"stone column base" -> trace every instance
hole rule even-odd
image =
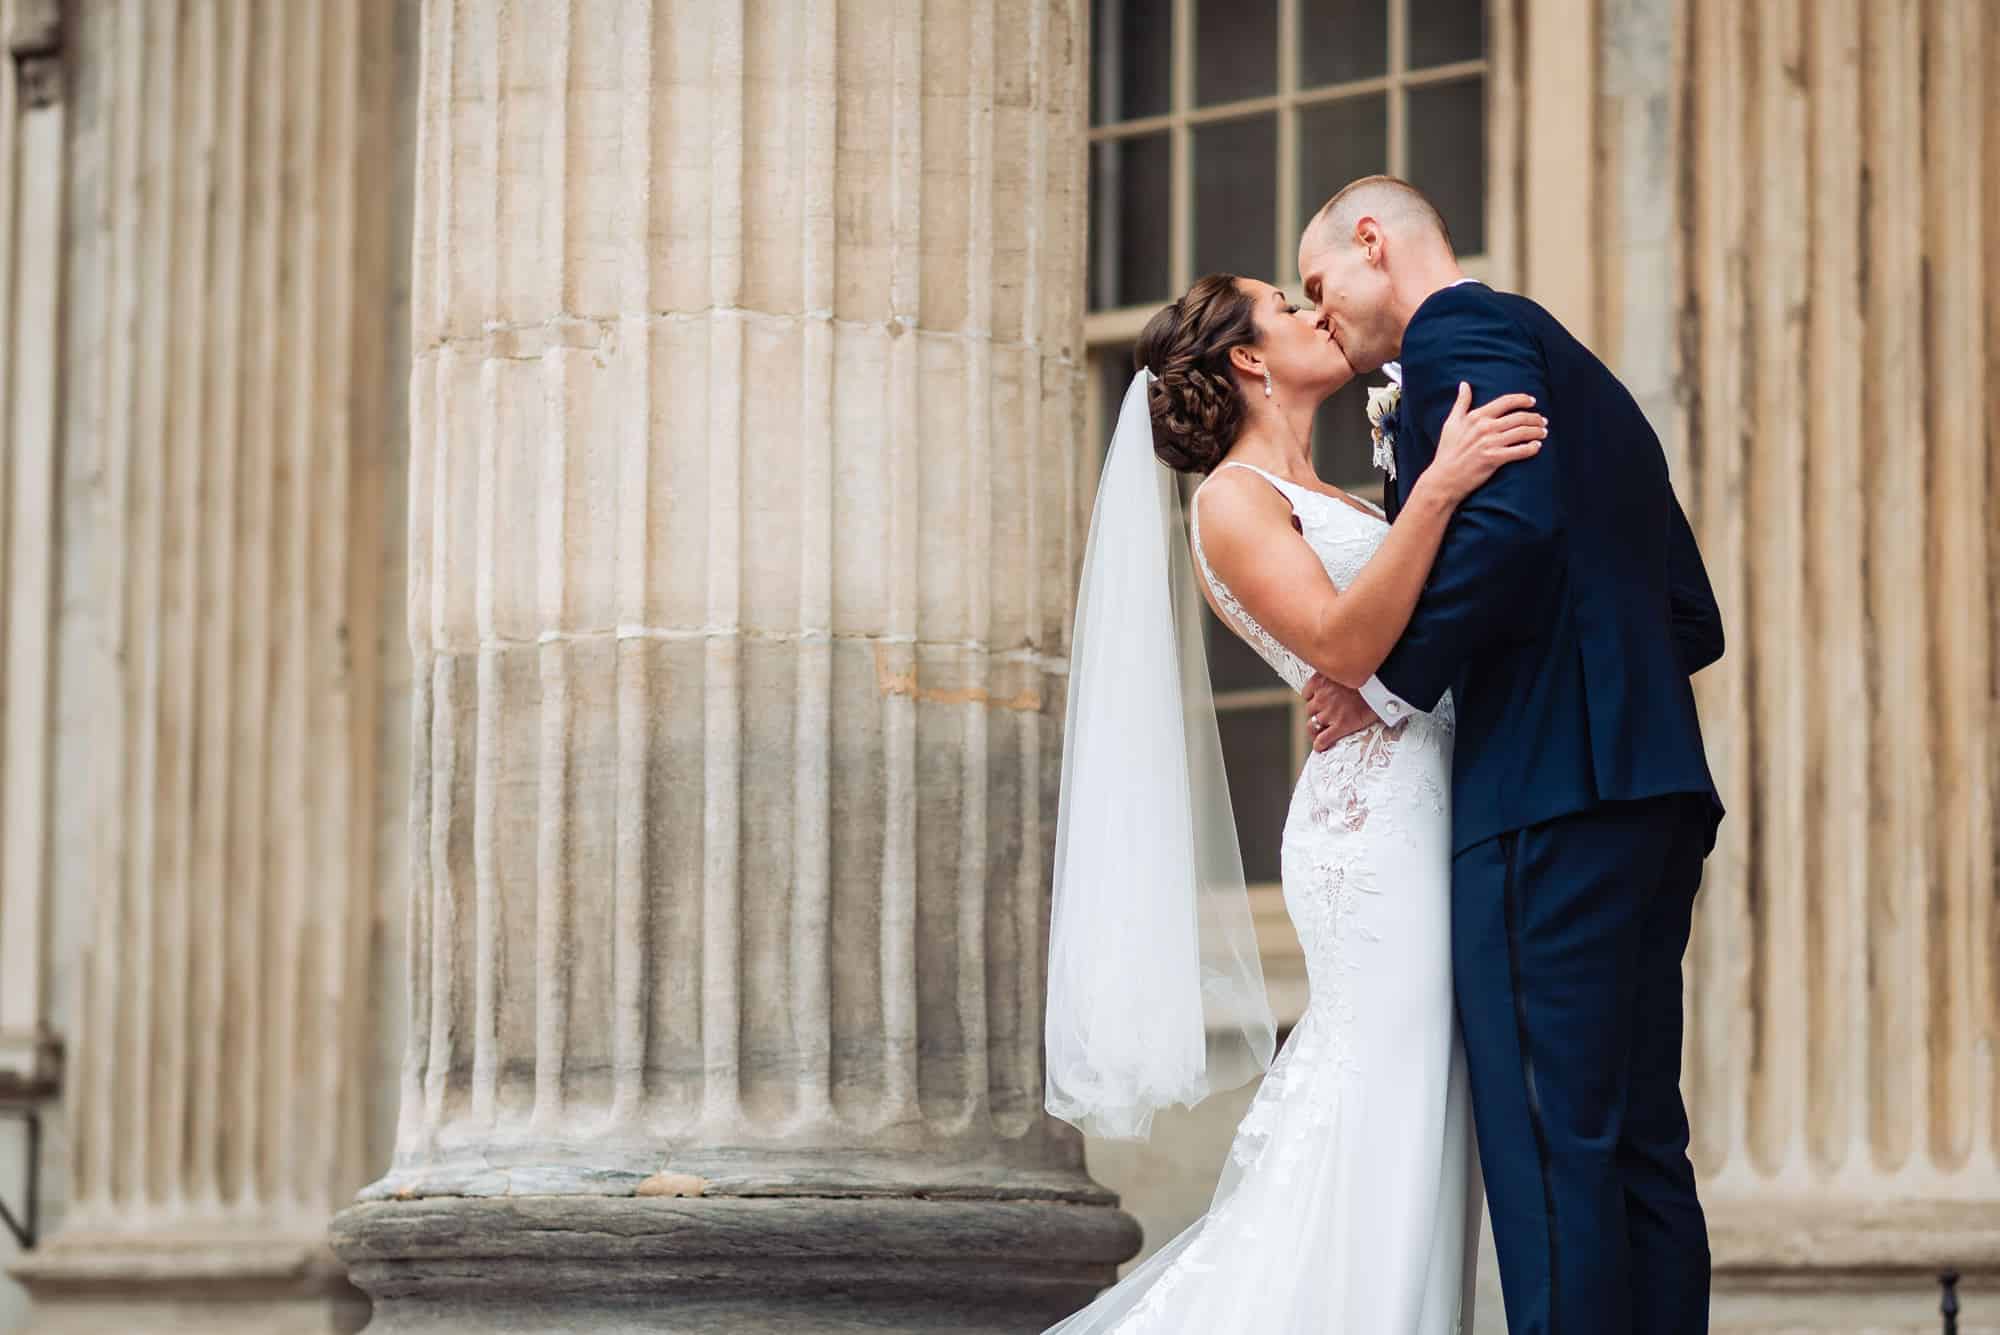
[[[333,1241],[356,1283],[374,1299],[377,1335],[555,1335],[559,1332],[643,1332],[647,1335],[851,1335],[856,1332],[962,1332],[966,1335],[1032,1335],[1085,1304],[1139,1246],[1137,1224],[1115,1207],[1047,1201],[791,1198],[691,1198],[515,1197],[438,1199],[361,1203],[335,1218]]]
[[[321,1241],[280,1241],[243,1237],[173,1238],[144,1242],[66,1233],[14,1263],[11,1272],[28,1290],[34,1302],[23,1335],[348,1335],[368,1324],[368,1298],[348,1283],[342,1267]]]

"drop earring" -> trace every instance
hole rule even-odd
[[[1272,397],[1274,392],[1273,382],[1271,374],[1267,366],[1263,370],[1264,386],[1264,393],[1267,398]]]

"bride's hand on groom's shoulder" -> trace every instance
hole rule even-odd
[[[1304,694],[1308,710],[1309,737],[1314,750],[1325,751],[1344,738],[1367,728],[1377,722],[1377,717],[1358,691],[1316,673],[1308,681]]]
[[[1535,411],[1535,398],[1522,392],[1501,395],[1473,409],[1471,386],[1461,382],[1452,411],[1440,432],[1438,449],[1430,467],[1418,480],[1417,487],[1435,487],[1446,504],[1456,506],[1506,464],[1538,454],[1547,435],[1548,419]]]

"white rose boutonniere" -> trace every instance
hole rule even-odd
[[[1396,472],[1393,446],[1397,409],[1400,402],[1401,386],[1393,382],[1387,385],[1369,388],[1367,392],[1367,417],[1371,427],[1373,466],[1383,471],[1389,480],[1395,480]]]

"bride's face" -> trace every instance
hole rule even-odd
[[[1259,280],[1239,279],[1242,290],[1253,299],[1259,342],[1252,352],[1261,357],[1271,373],[1274,386],[1289,402],[1308,397],[1316,401],[1332,394],[1353,378],[1354,373],[1329,328],[1321,328],[1312,310],[1295,305],[1286,293]]]

